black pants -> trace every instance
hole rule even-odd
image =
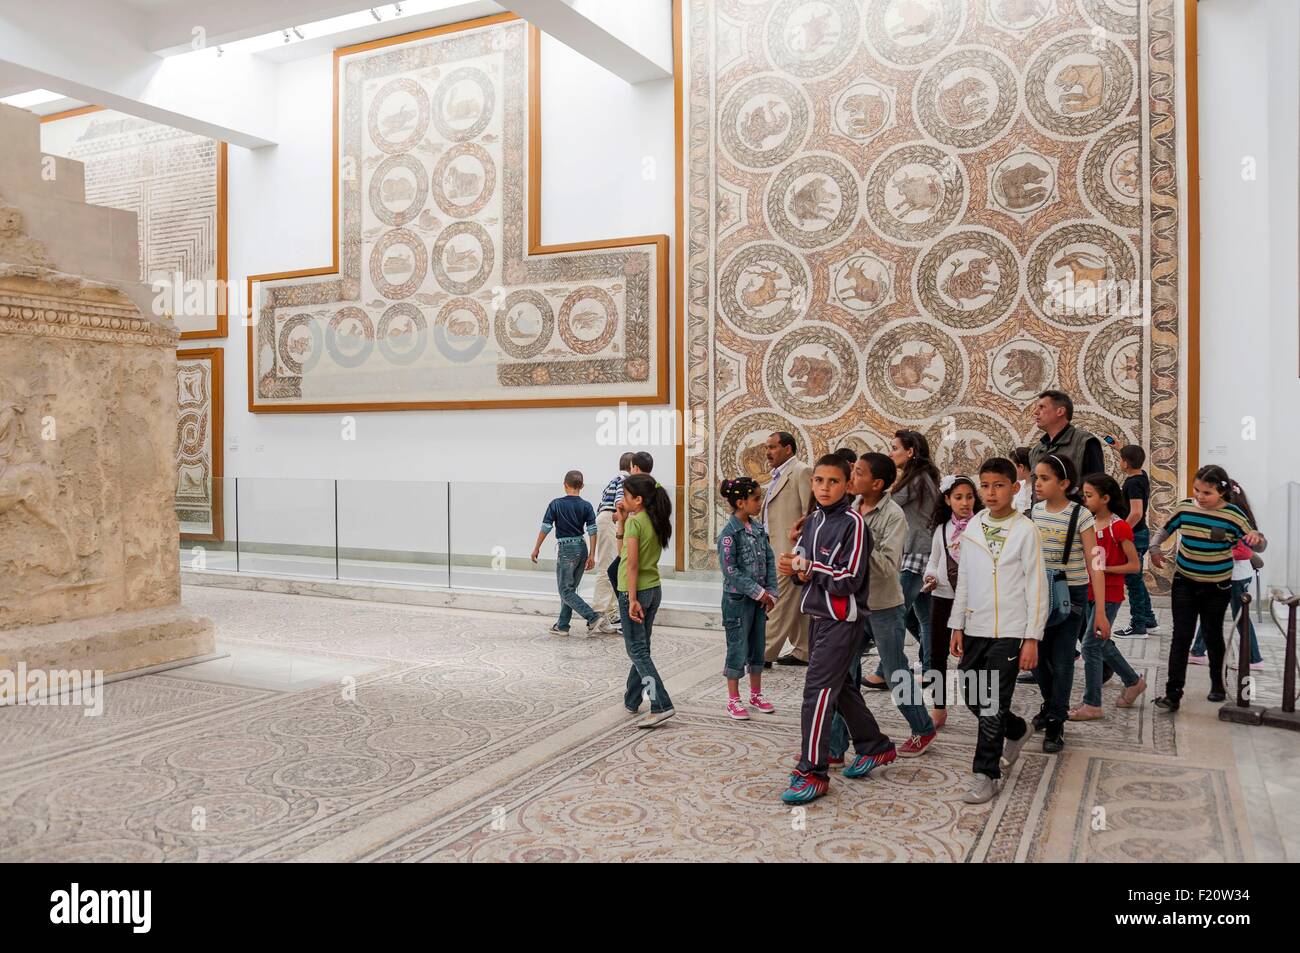
[[[1189,649],[1196,632],[1198,619],[1207,649],[1212,690],[1224,692],[1223,675],[1225,649],[1223,633],[1225,615],[1231,596],[1231,581],[1215,582],[1198,582],[1176,573],[1172,584],[1171,605],[1173,621],[1173,632],[1167,671],[1166,696],[1171,699],[1181,699],[1185,684]]]
[[[798,770],[827,778],[832,716],[838,710],[846,725],[855,751],[859,754],[881,753],[892,747],[892,742],[884,735],[867,707],[852,671],[854,662],[865,649],[865,621],[842,622],[813,617],[810,621],[810,657],[806,673],[802,709],[802,747]]]
[[[1000,761],[1005,740],[1020,740],[1028,729],[1025,721],[1010,710],[1019,668],[1021,640],[1017,638],[993,638],[965,637],[959,667],[962,691],[966,705],[978,718],[978,733],[972,771],[996,779],[1001,777]]]
[[[947,662],[950,650],[951,632],[949,625],[950,613],[955,600],[931,594],[930,669],[933,674],[927,673],[933,687],[934,705],[935,709],[944,709],[946,705],[946,680]]]

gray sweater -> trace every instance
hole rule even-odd
[[[930,554],[932,542],[932,531],[930,525],[938,499],[938,488],[926,475],[917,475],[903,489],[892,492],[892,499],[903,511],[908,525],[908,534],[904,542],[903,554]]]

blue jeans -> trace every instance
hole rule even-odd
[[[1130,622],[1132,630],[1135,634],[1145,633],[1148,627],[1157,625],[1142,569],[1150,538],[1149,529],[1134,530],[1134,545],[1138,555],[1139,567],[1138,572],[1124,575],[1130,609]]]
[[[905,571],[899,574],[904,598],[903,611],[908,630],[914,631],[919,643],[919,656],[923,671],[927,671],[931,668],[930,649],[931,627],[931,593],[920,591],[924,581],[923,573]],[[878,678],[885,678],[883,658],[875,673]]]
[[[870,611],[866,624],[868,639],[874,639],[897,707],[907,721],[913,735],[926,735],[936,730],[923,700],[923,695],[909,667],[903,648],[905,636],[905,604],[887,609]],[[830,748],[832,754],[839,758],[847,750],[849,741],[847,727],[837,711],[832,721]],[[851,679],[859,679],[861,671],[861,655],[851,665]]]
[[[624,704],[629,711],[638,711],[644,695],[649,695],[651,712],[661,712],[674,708],[669,695],[651,657],[651,638],[654,619],[661,601],[661,587],[637,591],[637,597],[644,612],[644,620],[638,623],[630,618],[628,592],[618,592],[619,609],[625,648],[632,663],[627,680]]]
[[[1043,698],[1045,716],[1049,721],[1063,722],[1067,720],[1074,671],[1075,653],[1086,612],[1088,585],[1069,586],[1071,602],[1071,612],[1063,622],[1046,628],[1038,652],[1038,664],[1033,671]]]
[[[1229,604],[1234,630],[1239,633],[1239,616],[1243,607],[1241,595],[1249,590],[1251,579],[1242,580],[1233,580]],[[1252,664],[1263,662],[1259,647],[1253,621],[1247,612],[1247,617],[1250,639],[1250,659]],[[1191,655],[1202,657],[1207,653],[1203,635],[1198,624],[1194,641],[1190,651]]]
[[[557,540],[556,574],[557,586],[562,603],[556,627],[567,630],[570,626],[571,617],[574,610],[591,625],[598,621],[599,616],[576,591],[584,573],[588,555],[585,541],[580,538],[566,538]]]
[[[1103,663],[1108,664],[1126,687],[1137,684],[1139,676],[1127,661],[1112,639],[1103,640],[1098,638],[1094,632],[1095,602],[1090,602],[1082,645],[1082,656],[1084,664],[1085,684],[1083,704],[1093,706],[1101,706],[1101,687],[1103,680]],[[1105,605],[1105,615],[1112,624],[1122,603],[1107,601]]]
[[[724,593],[721,608],[726,641],[726,655],[723,673],[725,679],[739,679],[747,670],[749,674],[762,674],[764,665],[766,613],[759,602],[743,594]]]

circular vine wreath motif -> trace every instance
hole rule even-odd
[[[598,353],[606,348],[613,339],[618,327],[617,307],[613,298],[607,291],[596,286],[586,285],[576,289],[563,301],[558,316],[558,326],[561,339],[575,353],[589,355]],[[593,300],[604,313],[594,313],[594,319],[604,320],[600,334],[592,340],[578,336],[574,327],[575,321],[587,318],[588,312],[575,312],[578,303]]]
[[[919,428],[924,433],[931,448],[931,458],[942,473],[977,474],[982,462],[990,457],[1006,455],[1008,448],[1024,443],[1007,421],[986,411],[972,408],[956,408],[944,414],[928,427]]]
[[[445,357],[457,363],[466,363],[478,356],[486,346],[489,333],[489,323],[487,313],[476,300],[466,297],[449,299],[436,316],[433,332],[436,347]],[[452,328],[450,323],[452,315],[459,311],[468,311],[474,323],[472,333],[465,333],[459,328]],[[473,338],[472,343],[465,347],[456,347],[452,345],[449,335],[454,333],[459,338]]]
[[[277,343],[277,352],[280,360],[286,371],[295,376],[302,376],[313,369],[319,361],[323,346],[323,338],[319,323],[307,314],[298,314],[287,319],[281,326]],[[309,352],[305,360],[300,362],[291,353],[293,332],[300,327],[306,327],[308,331]]]
[[[956,148],[970,149],[983,145],[1001,133],[1014,118],[1018,103],[1018,89],[1013,71],[1002,59],[985,49],[965,49],[949,54],[929,69],[923,78],[916,96],[918,119],[927,132],[937,141]],[[953,81],[948,80],[957,71],[971,68],[979,69],[993,79],[997,100],[991,111],[986,108],[988,84],[975,76],[966,76]],[[987,112],[986,118],[974,127],[952,122],[969,114],[972,121]]]
[[[407,78],[398,78],[384,85],[375,95],[370,107],[368,119],[368,132],[373,143],[383,152],[390,155],[408,151],[420,141],[427,129],[431,113],[429,99],[423,88],[414,80]],[[411,96],[415,101],[415,117],[408,116],[408,107],[404,105],[395,113],[381,121],[390,128],[399,130],[414,118],[413,130],[398,141],[389,140],[381,128],[380,107],[389,96],[400,92]]]
[[[802,78],[810,78],[830,73],[841,65],[852,53],[860,35],[859,16],[854,0],[785,0],[772,11],[767,28],[767,41],[770,60],[786,73]]]
[[[1086,18],[1104,27],[1108,32],[1121,35],[1137,36],[1139,32],[1138,2],[1126,3],[1122,0],[1117,4],[1116,0],[1100,0],[1100,3],[1080,4],[1080,10]],[[1119,10],[1117,6],[1126,8]]]
[[[1110,188],[1111,166],[1117,154],[1126,149],[1133,149],[1137,159],[1133,174],[1140,175],[1140,152],[1142,140],[1139,123],[1135,121],[1120,124],[1109,130],[1089,147],[1083,163],[1083,183],[1086,195],[1096,208],[1116,225],[1126,228],[1139,228],[1141,223],[1141,210],[1139,202],[1126,202],[1116,197]]]
[[[389,307],[380,318],[376,333],[379,350],[390,363],[397,365],[408,365],[415,362],[423,353],[427,346],[428,334],[427,321],[419,308],[409,302],[398,302]],[[406,350],[399,350],[396,342],[408,335],[410,344]],[[396,325],[401,318],[409,320],[409,325]]]
[[[779,172],[768,189],[766,203],[766,214],[771,229],[789,243],[799,248],[810,248],[829,244],[841,238],[850,228],[858,214],[858,189],[854,173],[841,161],[826,155],[810,155],[796,159]],[[825,221],[825,226],[815,229],[807,229],[795,223],[796,218],[802,223]],[[838,190],[838,208],[834,204],[837,197],[826,188],[829,180]]]
[[[957,217],[965,199],[965,181],[960,167],[951,156],[935,147],[924,145],[907,145],[894,150],[883,157],[869,176],[866,193],[867,212],[872,225],[896,240],[914,243],[934,238],[948,228]],[[917,223],[902,220],[917,211],[929,211],[929,216]],[[907,172],[906,166],[927,166],[930,172]],[[892,190],[895,194],[891,205],[887,190]]]
[[[1083,355],[1083,377],[1096,403],[1117,417],[1131,419],[1140,417],[1140,399],[1142,384],[1141,348],[1142,342],[1142,329],[1129,318],[1120,318],[1102,327],[1088,344]],[[1131,383],[1127,384],[1118,380],[1119,372],[1131,377]],[[1123,368],[1115,366],[1122,361]]]
[[[207,432],[207,424],[208,414],[190,410],[179,415],[177,424],[178,452],[183,457],[200,460],[203,450],[204,439]]]
[[[745,81],[729,95],[719,121],[719,138],[726,152],[739,164],[755,168],[765,168],[779,164],[790,158],[804,141],[808,130],[809,116],[808,104],[802,93],[789,81],[775,76],[760,76]],[[742,118],[742,109],[756,96],[765,96],[765,102],[756,105]],[[772,146],[763,149],[761,142],[780,132],[782,137]],[[784,115],[777,109],[784,106]],[[746,144],[745,137],[755,144]]]
[[[866,395],[889,419],[918,420],[932,416],[955,403],[965,387],[967,373],[960,348],[955,340],[941,328],[921,321],[909,321],[884,330],[867,347],[870,357],[865,366]]]
[[[375,334],[373,322],[365,311],[356,307],[346,307],[335,313],[330,319],[326,328],[325,342],[326,347],[334,361],[342,367],[351,368],[358,367],[368,359],[375,346]],[[344,349],[341,345],[344,338],[353,343],[359,342],[355,350]],[[356,325],[349,326],[344,331],[344,323],[355,320]]]
[[[747,475],[759,480],[770,473],[764,451],[764,444],[769,434],[783,431],[795,435],[799,449],[798,458],[806,461],[811,459],[809,452],[811,445],[807,434],[797,422],[800,418],[787,416],[774,411],[762,410],[743,414],[727,425],[719,442],[718,465],[721,473]]]
[[[1099,324],[1099,314],[1106,318],[1112,302],[1137,309],[1135,313],[1124,313],[1129,318],[1141,315],[1141,297],[1136,278],[1137,269],[1133,250],[1118,234],[1101,226],[1083,223],[1061,226],[1044,236],[1031,253],[1026,279],[1027,296],[1031,306],[1041,317],[1056,324],[1075,327]],[[1051,280],[1060,282],[1067,273],[1076,287],[1074,302],[1058,293],[1059,285],[1049,283],[1049,268],[1058,270]],[[1083,243],[1101,251],[1065,252],[1066,246]],[[1130,300],[1129,295],[1137,295],[1137,301]]]
[[[1106,39],[1101,50],[1094,49],[1094,38],[1090,33],[1063,37],[1049,44],[1035,55],[1025,76],[1025,98],[1032,116],[1042,127],[1058,136],[1076,138],[1091,135],[1104,128],[1121,115],[1133,91],[1134,77],[1131,62],[1121,47]],[[1076,55],[1084,56],[1101,62],[1071,64],[1060,73],[1055,81],[1063,100],[1081,108],[1071,113],[1058,112],[1047,97],[1048,76],[1062,59]]]
[[[859,370],[853,343],[828,325],[801,327],[780,338],[769,351],[765,363],[765,379],[769,395],[779,407],[801,419],[830,419],[848,405],[858,387]]]
[[[432,112],[433,123],[442,136],[451,142],[462,142],[475,138],[485,130],[491,118],[495,104],[495,90],[489,77],[479,68],[465,66],[452,71],[436,87],[433,97],[434,108]],[[482,97],[476,118],[469,126],[459,130],[450,123],[470,118],[465,108],[468,101],[458,100],[448,103],[446,99],[456,86],[463,81],[473,82],[478,88]]]
[[[773,334],[785,328],[802,314],[807,300],[810,281],[805,260],[782,246],[772,243],[760,243],[741,248],[723,268],[718,285],[720,306],[724,316],[737,330],[747,334]],[[763,311],[779,303],[781,307],[772,313]]]
[[[962,10],[968,4],[946,2],[927,5],[916,3],[912,0],[872,0],[867,16],[866,35],[883,59],[902,66],[915,66],[939,54],[956,36],[960,27]],[[916,43],[901,42],[904,37],[920,37]]]
[[[971,230],[959,232],[941,239],[924,254],[917,274],[918,296],[925,311],[949,326],[967,330],[982,327],[1002,318],[1013,305],[1020,287],[1018,261],[1012,248],[1002,239],[991,233]],[[971,308],[964,307],[966,301],[977,301],[989,294],[993,295],[988,300]],[[974,257],[953,261],[953,257],[969,250],[977,252]],[[996,266],[996,275],[992,274],[989,265]]]
[[[444,289],[456,294],[467,295],[476,291],[485,284],[492,272],[495,260],[495,250],[490,236],[484,227],[473,221],[464,221],[451,224],[442,230],[433,246],[431,255],[434,277]],[[472,277],[467,280],[452,279],[448,272],[446,257],[449,244],[461,235],[471,236],[479,246],[480,258],[477,269]],[[473,254],[464,249],[452,249],[453,256]]]
[[[496,177],[495,165],[489,153],[476,143],[461,143],[447,150],[436,164],[432,174],[433,194],[436,203],[443,212],[454,218],[467,218],[479,212],[487,205],[495,191]],[[467,156],[479,162],[482,172],[482,182],[476,195],[467,205],[453,201],[448,194],[445,185],[449,171],[455,181],[459,177],[473,174],[450,168],[457,160]]]
[[[544,295],[534,289],[519,289],[510,293],[496,311],[494,332],[496,340],[504,352],[517,359],[530,359],[540,354],[551,340],[555,325],[553,309]],[[525,345],[511,339],[512,319],[511,313],[515,307],[522,304],[531,305],[536,311],[541,325],[534,339]]]
[[[376,290],[383,296],[390,299],[400,299],[410,296],[420,287],[426,277],[428,265],[425,249],[418,236],[409,230],[400,228],[386,232],[371,250],[370,261],[370,276]],[[412,253],[411,261],[406,262],[398,256],[389,256],[387,252],[395,246],[405,247]],[[409,273],[403,282],[395,283],[388,279],[387,274],[391,269],[395,274],[405,273],[404,263],[409,266]]]
[[[404,154],[387,157],[372,174],[369,191],[370,207],[380,221],[392,227],[399,227],[414,219],[424,207],[428,192],[424,166],[414,156]],[[400,167],[412,173],[414,193],[406,208],[400,211],[394,211],[387,206],[383,192],[391,172]]]

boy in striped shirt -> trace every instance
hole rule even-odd
[[[1197,471],[1193,486],[1193,497],[1177,504],[1170,519],[1151,538],[1152,565],[1163,569],[1166,559],[1159,548],[1173,533],[1179,533],[1171,598],[1173,633],[1168,664],[1166,694],[1153,702],[1157,709],[1169,713],[1178,712],[1184,691],[1188,655],[1199,621],[1208,651],[1211,687],[1207,700],[1220,703],[1227,698],[1223,679],[1224,644],[1223,625],[1230,598],[1233,563],[1232,548],[1240,541],[1253,549],[1261,546],[1262,540],[1243,511],[1232,502],[1232,483],[1223,468],[1211,464]]]

